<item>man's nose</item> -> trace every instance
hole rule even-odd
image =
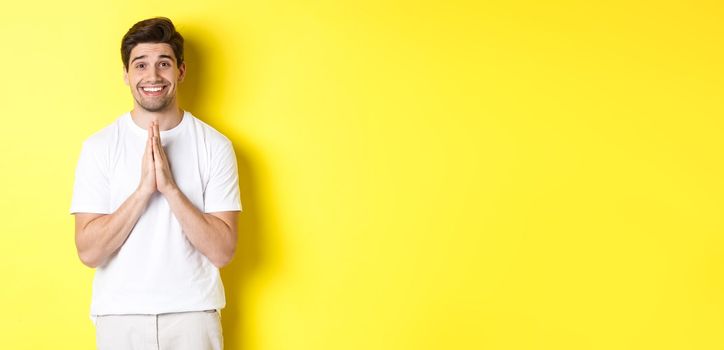
[[[155,83],[161,80],[160,69],[157,67],[150,65],[149,66],[143,73],[142,80],[147,83]]]
[[[153,66],[150,71],[151,77],[155,79],[156,78],[160,77],[159,71],[158,67],[154,66]]]

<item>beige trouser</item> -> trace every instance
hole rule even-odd
[[[96,329],[96,340],[98,350],[223,350],[223,338],[219,312],[215,310],[185,312],[154,315],[108,315],[98,316],[95,323]]]

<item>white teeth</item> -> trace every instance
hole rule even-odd
[[[163,89],[161,88],[163,87],[153,87],[145,88],[144,86],[143,90],[147,92],[157,92]]]

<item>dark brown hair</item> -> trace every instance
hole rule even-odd
[[[176,57],[178,67],[184,62],[183,49],[184,40],[179,32],[177,32],[171,20],[165,17],[155,17],[138,22],[131,27],[122,39],[121,54],[124,66],[127,72],[131,51],[137,45],[143,43],[165,43],[170,45]]]

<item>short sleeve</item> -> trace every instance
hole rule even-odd
[[[226,140],[219,147],[212,151],[210,159],[211,159],[209,180],[204,193],[204,212],[208,213],[224,211],[242,211],[241,201],[240,203],[239,181],[236,157],[231,141]]]
[[[107,153],[97,144],[86,141],[83,144],[76,169],[70,212],[72,214],[81,212],[86,213],[93,213],[110,214],[110,192]]]

